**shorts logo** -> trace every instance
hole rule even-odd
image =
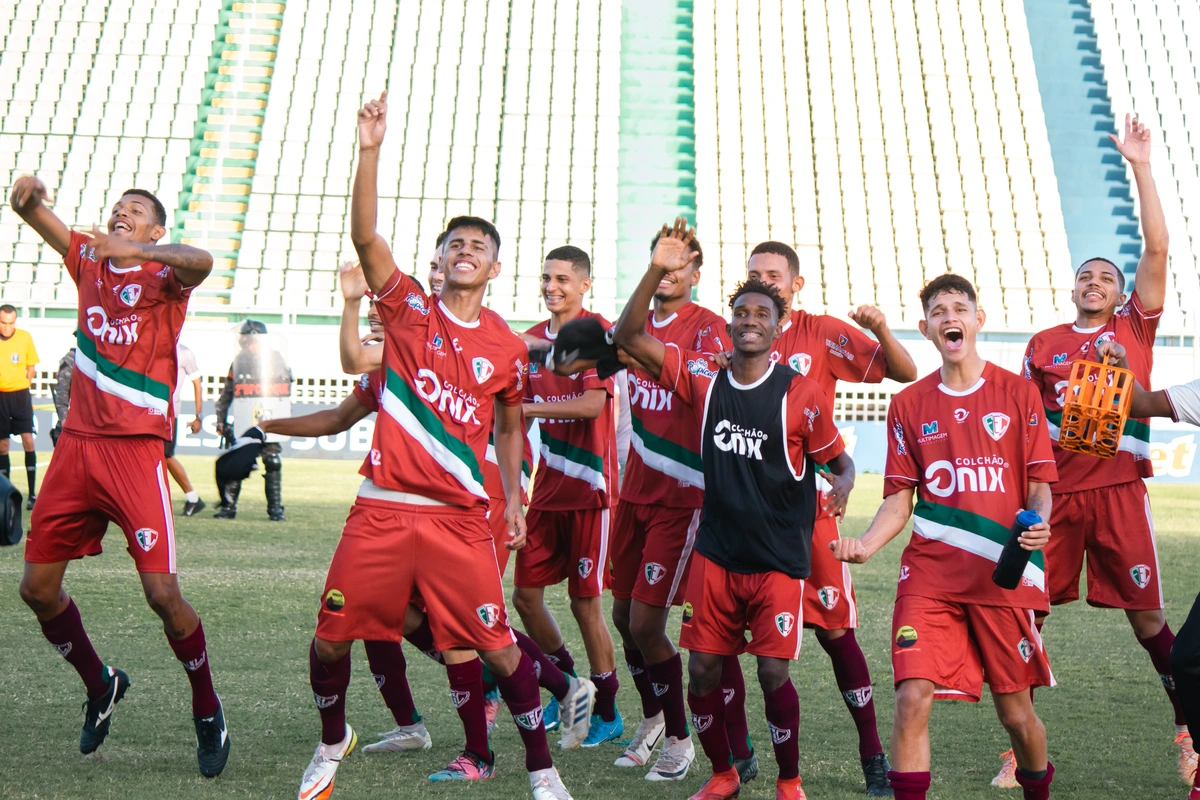
[[[514,721],[521,727],[527,730],[536,731],[542,726],[543,718],[543,708],[539,707],[527,713],[514,715]]]
[[[63,644],[54,644],[53,646],[60,656],[66,658],[71,652],[73,648],[73,642],[68,642]]]
[[[857,689],[848,690],[843,692],[843,696],[846,703],[851,706],[857,708],[863,708],[870,703],[873,697],[873,689],[870,685]]]
[[[689,602],[685,601],[682,612],[682,622],[685,624],[690,622],[694,613],[693,605]]]
[[[483,624],[489,628],[494,627],[498,622],[500,618],[500,609],[498,605],[494,604],[484,604],[476,608],[476,613]]]
[[[136,542],[144,551],[149,552],[155,545],[159,538],[159,533],[151,528],[142,528],[135,531],[134,536]]]
[[[802,375],[807,376],[811,368],[812,362],[811,356],[806,353],[799,353],[791,355],[788,361],[788,365],[794,370]]]
[[[330,696],[322,696],[314,693],[314,700],[318,709],[324,709],[332,707],[336,703],[339,698],[338,693]]]
[[[1130,574],[1132,579],[1139,589],[1145,589],[1150,581],[1151,570],[1146,564],[1140,564],[1130,568]]]
[[[783,612],[776,615],[774,619],[775,625],[781,636],[786,637],[791,633],[794,628],[795,620],[795,616],[787,612]]]
[[[470,700],[471,694],[469,691],[465,691],[451,690],[450,694],[453,705],[457,709],[461,709]]]
[[[323,601],[326,609],[333,612],[341,611],[345,604],[345,599],[343,593],[336,589],[331,589],[326,594]]]
[[[1010,424],[1010,419],[1007,415],[997,412],[985,415],[982,419],[985,429],[994,440],[999,441],[1004,435],[1008,429]]]
[[[909,648],[918,642],[918,633],[912,626],[902,626],[897,632],[895,640],[896,645],[901,648]]]
[[[1018,644],[1017,649],[1024,662],[1028,663],[1033,655],[1035,650],[1034,645],[1026,638],[1022,638]]]
[[[120,290],[119,297],[120,301],[127,306],[132,307],[136,305],[142,293],[142,287],[137,284],[129,284]]]
[[[655,562],[650,562],[645,565],[644,571],[647,582],[652,585],[655,585],[665,577],[666,571],[664,566]]]
[[[578,572],[581,578],[587,579],[592,572],[594,567],[594,561],[589,558],[581,558],[578,562]]]
[[[652,689],[656,697],[660,697],[666,694],[670,687],[666,684],[652,683]]]
[[[831,586],[827,586],[819,589],[817,593],[821,603],[827,610],[831,610],[837,605],[840,598],[840,591],[836,588]]]
[[[487,358],[481,357],[475,357],[472,361],[472,368],[478,383],[484,383],[491,377],[494,372],[494,368],[491,362]]]
[[[782,744],[790,740],[792,733],[791,729],[780,728],[770,723],[768,723],[773,743],[777,745]]]
[[[372,673],[372,677],[374,680],[377,689],[382,689],[385,684],[386,680],[386,675]]]
[[[961,423],[965,422],[969,415],[969,411],[963,408],[957,408],[954,413],[954,418],[956,422]]]
[[[698,733],[702,733],[708,730],[711,726],[714,720],[714,716],[710,714],[700,715],[692,714],[692,724]]]

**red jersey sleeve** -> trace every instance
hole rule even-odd
[[[1036,387],[1041,387],[1043,384],[1043,378],[1041,370],[1036,366],[1035,353],[1038,342],[1036,335],[1029,343],[1026,349],[1023,362],[1023,375],[1025,379],[1033,382]]]
[[[63,262],[76,285],[80,283],[80,275],[85,255],[91,239],[84,234],[76,231],[71,231],[69,246],[63,257]]]
[[[1058,480],[1057,470],[1044,412],[1038,391],[1034,384],[1026,381],[1024,385],[1024,395],[1020,400],[1023,404],[1026,421],[1025,453],[1028,481],[1051,483]]]
[[[403,273],[399,268],[396,268],[379,293],[375,294],[375,303],[384,321],[411,322],[424,319],[430,312],[433,299],[409,276]]]
[[[1140,297],[1135,289],[1122,312],[1127,315],[1128,320],[1139,343],[1148,348],[1152,348],[1155,342],[1157,328],[1163,309],[1148,311],[1143,307]]]
[[[825,464],[845,451],[844,441],[833,420],[832,407],[827,396],[814,381],[803,378],[793,379],[785,399],[787,420],[788,454],[794,473],[799,474],[802,470],[805,453],[818,464]]]
[[[382,378],[382,369],[371,373],[363,374],[354,388],[353,394],[364,407],[373,412],[379,412],[378,391],[378,385]]]
[[[678,398],[693,409],[702,404],[712,380],[716,378],[720,369],[702,353],[690,352],[684,353],[675,343],[666,343],[663,363],[658,383],[668,390],[674,392]]]
[[[528,349],[523,339],[515,333],[510,332],[509,341],[505,342],[507,353],[508,374],[505,386],[496,396],[496,401],[508,407],[519,406],[524,402],[524,394],[525,384],[528,378]]]
[[[828,362],[831,370],[838,379],[858,383],[880,383],[886,375],[887,366],[880,344],[856,327],[835,317],[825,315],[819,318],[821,322],[821,333],[825,341],[822,345],[829,350]]]
[[[888,437],[887,453],[885,465],[885,479],[883,496],[887,497],[900,491],[916,487],[919,483],[920,470],[911,448],[911,444],[907,442],[902,419],[903,414],[902,405],[894,397],[889,407],[886,424]]]
[[[699,354],[711,355],[723,352],[729,349],[728,343],[722,339],[726,324],[725,320],[710,312],[708,320],[697,332],[696,338],[691,350]]]
[[[610,396],[615,396],[615,384],[613,378],[601,379],[597,375],[596,370],[592,369],[584,372],[581,379],[583,390],[602,389]]]

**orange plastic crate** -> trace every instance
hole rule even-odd
[[[1121,434],[1129,415],[1135,380],[1133,373],[1128,370],[1109,365],[1106,358],[1104,364],[1082,360],[1074,363],[1066,391],[1059,440],[1059,445],[1062,449],[1108,459],[1114,457],[1118,451]]]

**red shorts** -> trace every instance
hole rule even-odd
[[[488,524],[494,544],[497,565],[502,577],[506,569],[512,551],[504,545],[511,540],[508,534],[508,527],[505,519],[506,501],[502,498],[489,498],[488,519]]]
[[[812,540],[811,573],[805,581],[804,606],[804,627],[828,630],[853,629],[858,627],[857,606],[849,565],[834,558],[828,543],[838,540],[840,534],[836,517],[818,515],[814,524]]]
[[[1147,490],[1142,480],[1117,485],[1054,495],[1051,518],[1051,537],[1045,551],[1049,595],[1051,604],[1063,604],[1079,599],[1079,579],[1086,551],[1087,599],[1088,605],[1134,610],[1162,609],[1164,604],[1154,530]]]
[[[609,525],[610,512],[609,508],[573,510],[530,510],[526,516],[528,535],[527,545],[518,552],[514,582],[517,587],[540,588],[555,585],[567,579],[569,596],[578,598],[599,597],[603,591],[608,573]]]
[[[799,659],[802,635],[804,604],[803,598],[805,581],[777,572],[745,574],[731,572],[696,552],[692,557],[687,585],[679,644],[681,648],[718,655],[736,655],[746,652],[760,656],[793,660]],[[745,643],[743,632],[749,629],[752,641]]]
[[[316,636],[329,641],[401,641],[406,608],[416,591],[422,597],[437,650],[468,649],[487,651],[505,648],[516,641],[508,626],[502,585],[491,536],[484,514],[475,509],[393,503],[359,497],[351,509],[330,566],[320,602]]]
[[[925,679],[935,683],[935,699],[979,702],[984,680],[993,693],[1007,694],[1026,690],[1030,687],[1056,685],[1043,644],[1034,622],[1034,611],[1026,609],[968,604],[904,594],[896,599],[892,629],[892,664],[895,684],[910,679]]]
[[[700,519],[700,510],[646,505],[619,501],[614,522],[612,552],[612,595],[616,598],[627,599],[632,598],[652,606],[664,608],[682,604],[685,579]]]
[[[32,563],[54,563],[102,553],[101,541],[111,521],[122,529],[138,573],[176,573],[176,555],[172,508],[166,470],[163,464],[163,440],[152,436],[95,438],[64,430],[55,449],[31,517],[29,534],[26,540],[25,561]]]

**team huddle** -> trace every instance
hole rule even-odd
[[[615,324],[583,308],[592,281],[589,255],[573,245],[547,252],[540,282],[549,319],[518,335],[484,303],[489,281],[501,273],[500,233],[484,218],[456,216],[439,236],[426,287],[398,268],[376,225],[378,160],[387,118],[386,94],[358,112],[359,160],[353,188],[350,235],[360,263],[342,268],[341,366],[363,378],[337,409],[260,423],[267,435],[321,436],[343,431],[374,411],[375,437],[322,590],[308,661],[321,738],[299,785],[299,800],[331,797],[338,768],[359,743],[345,709],[353,641],[363,640],[372,676],[397,725],[363,750],[383,754],[426,749],[432,742],[408,685],[402,640],[443,664],[464,735],[463,751],[430,781],[483,780],[495,774],[489,736],[505,705],[520,732],[534,800],[570,800],[546,733],[558,729],[564,751],[629,739],[615,765],[658,782],[685,781],[701,747],[712,772],[691,800],[731,799],[760,772],[746,711],[742,653],[756,657],[780,800],[804,799],[799,768],[800,703],[789,673],[807,627],[825,651],[856,731],[867,797],[925,798],[930,785],[930,716],[933,699],[981,700],[985,681],[1012,746],[993,785],[1022,787],[1025,799],[1048,798],[1054,774],[1032,690],[1055,684],[1041,630],[1053,605],[1074,601],[1086,553],[1089,604],[1124,609],[1174,705],[1180,776],[1191,784],[1197,763],[1175,685],[1145,478],[1150,476],[1147,419],[1130,418],[1111,461],[1058,448],[1066,379],[1074,362],[1119,353],[1145,388],[1166,287],[1167,229],[1149,171],[1150,135],[1135,119],[1116,143],[1137,179],[1146,246],[1127,298],[1124,272],[1104,258],[1089,259],[1075,273],[1076,321],[1035,335],[1020,376],[983,360],[975,344],[986,319],[971,282],[950,272],[926,283],[920,329],[941,355],[941,369],[923,378],[877,308],[860,306],[845,320],[794,308],[804,284],[795,250],[773,240],[754,246],[726,318],[692,302],[704,255],[685,219],[663,227],[652,241],[650,265]],[[191,682],[200,772],[213,778],[225,768],[231,740],[211,675],[200,618],[178,591],[172,514],[159,440],[171,440],[177,342],[191,292],[212,270],[211,255],[186,245],[160,245],[167,215],[152,193],[130,189],[114,206],[106,231],[73,232],[44,205],[45,186],[23,177],[13,186],[12,207],[61,255],[80,295],[72,407],[32,516],[20,591],[52,645],[78,672],[88,692],[80,751],[93,753],[104,740],[131,676],[101,661],[62,582],[69,560],[98,554],[109,520],[122,527],[146,594]],[[836,382],[876,383],[886,379],[909,384],[890,403],[884,501],[861,538],[842,538],[839,527],[856,469],[833,420]],[[911,517],[914,532],[902,555],[892,622],[892,664],[896,696],[889,760],[877,729],[871,676],[859,642],[853,570],[904,530]],[[1025,510],[1041,517],[1019,536],[1030,558],[1015,590],[998,587],[991,577],[1016,516]],[[590,669],[580,671],[545,600],[545,589],[565,582]],[[636,726],[617,709],[618,661],[601,602],[607,589],[624,661],[642,704]],[[618,471],[618,408],[622,393],[628,400],[629,450],[622,478]],[[525,632],[510,625],[502,576],[513,557],[513,603]],[[358,338],[362,297],[370,298],[371,335]],[[678,641],[667,631],[670,611],[683,607]]]

